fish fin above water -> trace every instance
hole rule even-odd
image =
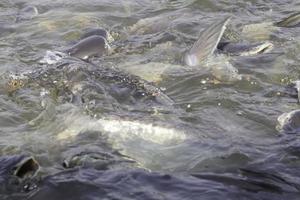
[[[288,28],[300,26],[300,12],[297,12],[285,18],[278,22],[274,23],[275,26],[282,27],[286,27]]]
[[[189,66],[196,66],[198,65],[212,55],[216,49],[218,44],[219,43],[222,36],[231,17],[227,17],[227,18],[221,21],[216,22],[206,29],[201,33],[199,38],[194,44],[190,50],[185,54],[184,59],[185,64]]]

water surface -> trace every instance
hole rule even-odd
[[[191,46],[201,31],[214,22],[231,15],[230,28],[243,34],[243,27],[250,24],[275,22],[300,9],[300,3],[295,0],[272,1],[260,0],[255,1],[177,0],[134,1],[98,0],[82,1],[78,2],[69,0],[61,1],[34,0],[30,1],[4,0],[0,4],[0,62],[1,84],[8,80],[8,75],[25,73],[50,66],[38,64],[48,49],[61,51],[78,41],[87,28],[102,27],[111,32],[115,39],[112,46],[118,49],[111,55],[93,59],[95,64],[127,71],[137,68],[145,79],[150,78],[155,66],[167,66],[169,71],[158,78],[154,84],[165,92],[176,103],[173,107],[143,104],[131,105],[108,96],[97,89],[99,83],[92,79],[73,79],[77,84],[87,83],[84,93],[87,99],[85,106],[80,106],[68,100],[68,95],[60,95],[67,99],[52,100],[47,92],[47,84],[35,88],[23,89],[9,95],[3,85],[0,91],[0,155],[28,153],[34,156],[41,165],[41,176],[46,177],[28,199],[95,199],[99,198],[114,199],[204,199],[281,199],[285,198],[296,199],[300,196],[300,178],[299,136],[280,133],[276,130],[277,118],[281,114],[298,108],[297,99],[282,94],[287,84],[299,78],[300,28],[282,28],[250,35],[245,32],[244,40],[251,42],[270,40],[275,46],[274,50],[267,54],[248,57],[232,57],[231,62],[245,78],[233,83],[218,82],[204,67],[192,71],[181,69],[181,56]],[[28,19],[16,20],[20,14],[20,10],[27,6],[36,6],[40,14]],[[28,193],[17,192],[3,195],[2,199],[21,198]],[[50,74],[56,81],[67,82],[58,74]],[[66,171],[62,163],[67,160],[72,171]],[[80,157],[74,162],[73,156]]]

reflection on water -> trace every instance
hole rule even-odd
[[[40,165],[40,171],[34,179],[10,181],[12,165],[2,159],[0,179],[13,186],[10,192],[0,192],[1,199],[53,199],[93,199],[97,198],[118,199],[212,199],[281,199],[287,198],[296,199],[300,197],[299,143],[297,112],[290,112],[298,109],[297,88],[286,87],[299,78],[300,27],[275,27],[274,23],[298,11],[300,7],[299,1],[245,1],[187,0],[123,1],[109,0],[75,1],[21,0],[7,1],[0,1],[0,76],[0,155],[31,154]],[[210,64],[219,64],[213,71],[203,66],[192,68],[183,65],[182,57],[197,39],[201,31],[207,30],[208,26],[230,15],[231,20],[222,42],[266,42],[273,45],[273,50],[256,55],[239,56],[223,54],[210,60]],[[114,39],[111,43],[112,53],[91,59],[88,63],[59,54],[77,43],[86,31],[95,28],[103,28],[109,31]],[[238,70],[239,79],[226,83],[221,77],[229,74],[222,68],[230,64],[233,71]],[[295,15],[290,23],[297,24],[299,15]],[[35,189],[29,191],[21,188],[35,185]]]

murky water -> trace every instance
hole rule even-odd
[[[18,0],[1,0],[0,5],[0,71],[1,75],[0,104],[0,155],[31,154],[41,165],[37,188],[30,192],[15,190],[2,192],[1,199],[57,199],[249,199],[300,199],[300,135],[280,133],[276,128],[278,115],[300,108],[297,99],[285,94],[287,84],[299,79],[300,28],[275,28],[270,24],[300,10],[300,3],[296,0],[269,1],[265,0],[249,1],[185,0],[126,1],[106,0],[74,1],[43,0],[22,1]],[[244,78],[228,83],[216,79],[207,68],[185,68],[182,63],[182,56],[197,38],[200,32],[214,22],[222,19],[232,15],[229,27],[240,34],[241,38],[249,42],[271,41],[275,48],[270,52],[253,56],[232,56],[228,59]],[[47,65],[39,63],[48,50],[62,51],[76,43],[87,28],[103,27],[115,37],[112,43],[113,52],[100,58],[93,58],[90,64],[74,59],[67,65]],[[158,102],[132,99],[132,93],[122,87],[123,72],[136,75],[151,82],[176,103],[171,105],[164,97]],[[16,90],[7,88],[7,83],[13,77],[17,77]],[[38,10],[38,15],[21,9],[34,5]],[[251,24],[265,23],[264,28],[252,29]]]

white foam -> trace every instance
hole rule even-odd
[[[62,59],[68,56],[68,55],[62,52],[56,51],[51,51],[47,50],[46,53],[46,54],[39,62],[42,64],[55,64],[61,60]]]

